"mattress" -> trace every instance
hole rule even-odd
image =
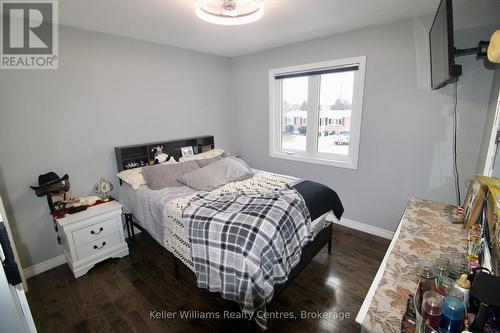
[[[200,192],[186,186],[167,188],[160,190],[151,190],[145,185],[136,190],[126,183],[120,185],[119,200],[124,207],[124,212],[134,214],[134,221],[142,227],[162,246],[173,254],[194,272],[187,229],[182,220],[182,212],[189,202],[191,197]],[[300,181],[298,178],[255,170],[255,174],[252,178],[227,184],[213,191],[214,193],[233,192],[243,190],[272,190],[282,187],[286,184],[292,185]],[[315,219],[311,224],[314,236],[336,218],[330,212]]]

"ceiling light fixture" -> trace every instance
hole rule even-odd
[[[210,23],[222,25],[239,25],[248,24],[257,21],[263,16],[264,12],[263,0],[195,0],[196,13],[199,18]]]

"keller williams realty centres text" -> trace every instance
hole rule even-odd
[[[246,319],[250,320],[253,315],[258,318],[273,319],[337,319],[342,320],[351,318],[351,313],[347,312],[325,311],[326,312],[316,311],[301,311],[298,313],[291,311],[272,311],[258,310],[253,314],[244,312],[232,311],[206,311],[192,310],[178,311],[156,310],[150,310],[149,315],[150,319],[160,319],[158,320],[172,319]]]

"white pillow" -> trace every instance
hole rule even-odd
[[[133,188],[137,190],[140,186],[145,185],[147,184],[145,179],[143,176],[142,172],[142,168],[136,168],[132,169],[126,170],[120,172],[117,176],[123,181],[131,185],[132,187]]]
[[[219,156],[221,156],[224,152],[224,150],[220,149],[212,149],[212,150],[198,154],[190,156],[182,157],[179,158],[179,162],[183,162],[193,160],[198,160],[212,158]]]
[[[176,161],[173,156],[169,156],[171,157],[166,161],[160,164],[175,164],[180,163]]]

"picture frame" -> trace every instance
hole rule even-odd
[[[185,147],[181,147],[181,151],[182,157],[193,156],[194,154],[193,148],[192,146],[189,146]]]
[[[480,183],[477,179],[473,179],[469,187],[464,203],[464,222],[466,226],[470,228],[472,225],[476,224],[482,209],[483,204],[486,193],[486,186]]]

